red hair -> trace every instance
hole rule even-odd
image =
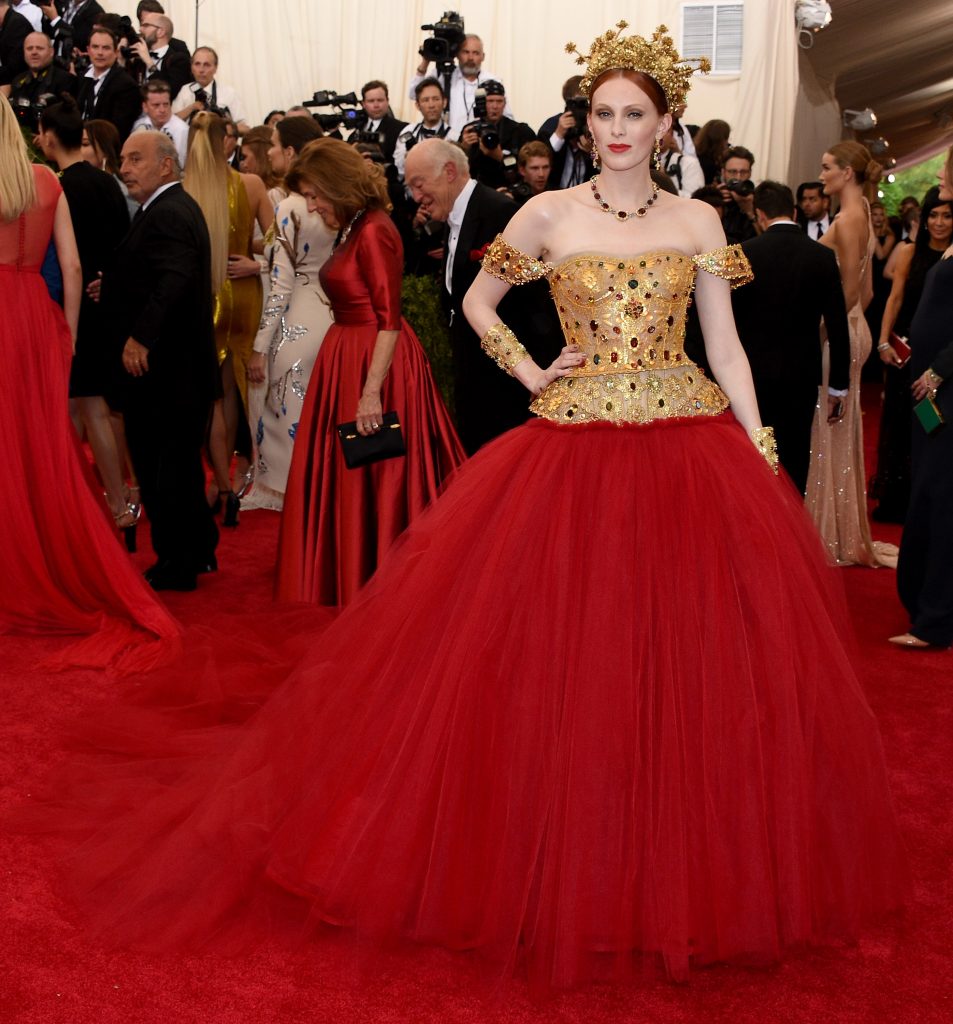
[[[625,68],[611,68],[599,75],[592,84],[589,91],[590,105],[597,90],[602,83],[613,77],[622,77],[633,83],[649,97],[659,114],[666,114],[669,110],[669,104],[663,89],[655,79],[643,72]]]

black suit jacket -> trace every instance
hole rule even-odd
[[[743,243],[742,247],[752,266],[755,281],[731,293],[738,334],[749,359],[755,379],[819,385],[822,379],[822,354],[819,325],[822,316],[826,324],[830,350],[829,387],[845,390],[849,384],[850,348],[846,307],[841,279],[833,251],[809,238],[794,224],[768,227],[762,235]]]
[[[389,112],[381,119],[378,129],[384,136],[384,141],[380,148],[388,161],[392,160],[397,141],[402,131],[406,128],[408,123],[399,120]]]
[[[0,85],[8,85],[26,69],[23,47],[25,37],[32,32],[32,26],[26,18],[11,8],[7,8],[5,17],[0,27]]]
[[[206,223],[200,208],[178,183],[156,197],[145,211],[138,213],[104,276],[102,291],[103,319],[114,330],[110,340],[117,362],[129,336],[149,349],[149,373],[140,378],[124,375],[125,403],[156,398],[162,405],[201,408],[211,403],[218,391],[218,365],[214,338],[210,243]]]
[[[191,68],[191,58],[186,48],[184,53],[179,49],[173,48],[171,41],[168,50],[164,55],[161,66],[147,81],[161,79],[170,85],[173,101],[182,87],[193,80]]]
[[[71,31],[72,35],[71,49],[75,48],[83,51],[87,49],[92,29],[98,18],[104,11],[101,5],[95,0],[89,0],[82,9],[78,11],[71,25],[67,26],[61,19],[54,27],[45,16],[42,23],[43,31],[54,40],[54,46],[67,32]],[[69,4],[69,0],[54,0],[55,6],[61,18]],[[61,54],[57,47],[57,56],[66,59],[70,58],[71,54]]]
[[[95,95],[93,79],[85,77],[81,78],[77,94],[77,102],[84,120],[94,118],[107,120],[114,124],[119,133],[121,142],[125,141],[131,132],[133,124],[142,112],[142,96],[139,88],[127,72],[117,64],[110,68],[99,90],[99,95]]]
[[[451,340],[454,352],[457,415],[461,439],[468,452],[472,452],[485,442],[524,421],[528,417],[529,394],[520,382],[502,372],[482,351],[479,339],[461,312],[463,299],[481,269],[481,260],[477,255],[502,232],[517,209],[513,200],[478,182],[466,208],[454,257],[450,294],[441,288],[451,319]],[[558,316],[544,281],[512,288],[498,306],[500,319],[510,327],[535,361],[543,367],[550,365],[563,344]],[[440,280],[445,281],[445,261]]]

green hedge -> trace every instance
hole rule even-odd
[[[439,279],[431,275],[419,276],[407,275],[403,278],[401,294],[403,315],[415,331],[429,359],[435,379],[447,407],[452,415],[455,410],[453,387],[453,368],[448,326],[441,304]]]

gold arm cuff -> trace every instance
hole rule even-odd
[[[758,450],[768,463],[775,475],[779,474],[777,446],[773,428],[768,426],[753,429],[750,433],[751,438]]]
[[[491,327],[485,334],[481,340],[481,346],[488,356],[494,360],[500,368],[512,375],[515,366],[529,357],[529,353],[507,326],[501,322]]]

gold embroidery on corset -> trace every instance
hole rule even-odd
[[[511,285],[517,285],[542,279],[548,275],[551,270],[550,265],[539,259],[527,256],[508,244],[500,233],[498,234],[485,253],[482,263],[482,269],[489,274]]]
[[[676,251],[647,253],[626,260],[598,254],[578,255],[555,265],[521,254],[499,236],[485,255],[484,269],[513,285],[547,276],[567,344],[578,345],[587,362],[550,384],[529,406],[536,415],[559,423],[588,422],[645,423],[664,418],[719,414],[729,407],[727,396],[684,353],[685,322],[699,268],[738,286],[752,279],[750,266],[740,246],[728,246],[692,257]]]

